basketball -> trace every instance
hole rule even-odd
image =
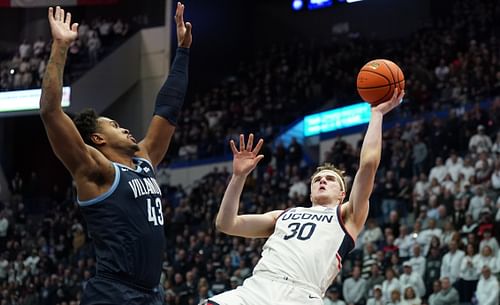
[[[357,89],[359,94],[363,100],[369,103],[373,106],[375,106],[388,100],[392,97],[396,88],[403,90],[405,86],[405,82],[404,75],[400,67],[390,60],[382,59],[377,59],[369,62],[362,67],[357,77]]]

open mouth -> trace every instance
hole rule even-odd
[[[130,135],[127,137],[135,143],[137,143],[135,138],[132,136]]]
[[[319,190],[326,190],[326,187],[325,186],[321,186],[320,185]]]

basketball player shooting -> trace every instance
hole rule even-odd
[[[154,115],[146,135],[142,141],[136,141],[130,132],[112,119],[99,116],[92,110],[82,112],[72,120],[63,111],[61,107],[63,72],[70,43],[76,39],[78,24],[71,22],[71,14],[58,7],[48,9],[48,17],[53,40],[50,57],[43,80],[40,104],[40,112],[52,149],[71,174],[76,184],[79,204],[95,248],[97,263],[96,275],[88,282],[82,296],[81,304],[163,304],[163,291],[159,284],[165,241],[162,209],[161,192],[155,179],[155,168],[163,158],[171,140],[187,89],[189,52],[192,40],[190,23],[185,23],[183,17],[184,5],[177,3],[176,16],[178,46],[169,76],[157,95]]]
[[[225,193],[216,220],[217,229],[230,235],[252,238],[269,238],[263,247],[262,256],[254,269],[252,276],[244,281],[243,285],[235,289],[209,298],[207,304],[233,305],[292,304],[323,304],[322,297],[342,267],[342,259],[353,249],[355,240],[363,228],[368,215],[369,205],[369,198],[373,188],[375,176],[381,157],[383,116],[397,106],[403,98],[404,92],[396,89],[390,100],[371,108],[371,117],[361,150],[359,169],[355,177],[348,203],[342,204],[346,194],[346,185],[341,171],[328,164],[318,167],[311,180],[311,196],[312,208],[297,207],[283,211],[278,210],[258,215],[238,215],[240,198],[246,178],[264,156],[258,154],[263,144],[262,138],[253,148],[254,137],[251,133],[245,146],[244,136],[240,135],[239,150],[231,139],[230,145],[233,153],[233,174]]]

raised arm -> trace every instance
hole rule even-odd
[[[238,151],[233,140],[229,141],[233,154],[233,174],[225,193],[216,218],[216,229],[230,235],[254,238],[261,237],[268,237],[273,233],[276,220],[282,211],[272,211],[264,214],[250,215],[238,215],[238,210],[240,201],[240,197],[248,174],[255,168],[257,164],[264,156],[262,155],[257,155],[263,144],[262,138],[252,150],[254,136],[250,134],[247,144],[245,148],[244,136],[240,134],[240,149]]]
[[[364,138],[361,150],[359,169],[355,177],[350,195],[349,202],[343,206],[342,214],[347,227],[350,233],[356,237],[363,228],[368,215],[369,205],[369,198],[373,189],[374,181],[377,169],[380,163],[382,146],[382,128],[383,116],[397,106],[403,97],[404,91],[398,93],[396,89],[394,94],[390,100],[372,108],[371,117],[366,134]]]
[[[177,3],[175,19],[177,27],[178,48],[168,76],[166,81],[158,93],[156,101],[155,112],[145,137],[139,144],[141,150],[138,154],[151,160],[154,166],[159,164],[167,151],[176,126],[178,117],[183,104],[188,84],[189,49],[192,41],[191,26],[190,22],[184,22],[184,4]]]
[[[50,57],[47,66],[43,79],[42,86],[42,92],[40,102],[40,114],[48,136],[51,145],[56,155],[64,164],[74,177],[79,175],[80,170],[91,168],[94,163],[89,147],[85,144],[72,120],[63,111],[61,105],[63,78],[63,73],[67,55],[67,51],[71,42],[76,39],[78,24],[74,23],[71,26],[71,15],[68,11],[67,15],[59,6],[54,10],[51,6],[48,10],[48,17],[53,40]]]

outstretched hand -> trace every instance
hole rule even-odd
[[[184,10],[185,6],[178,1],[177,5],[175,17],[175,21],[177,26],[177,31],[178,47],[190,48],[192,41],[192,26],[190,22],[184,22]]]
[[[245,144],[244,135],[241,133],[239,143],[239,151],[236,147],[234,140],[230,140],[230,146],[233,153],[233,174],[237,176],[246,176],[255,168],[259,161],[263,159],[265,155],[257,155],[261,148],[263,144],[263,139],[260,139],[254,149],[253,146],[254,135],[250,133],[246,147]]]
[[[403,97],[405,93],[404,90],[400,90],[396,88],[391,99],[376,106],[372,108],[372,111],[377,111],[383,114],[384,115],[389,112],[396,107],[402,102]]]
[[[49,7],[48,12],[48,17],[51,30],[52,37],[54,41],[60,42],[69,46],[71,42],[77,38],[78,34],[78,23],[71,24],[71,13],[67,12],[66,16],[64,10],[57,6],[55,10],[55,15],[53,7]]]

